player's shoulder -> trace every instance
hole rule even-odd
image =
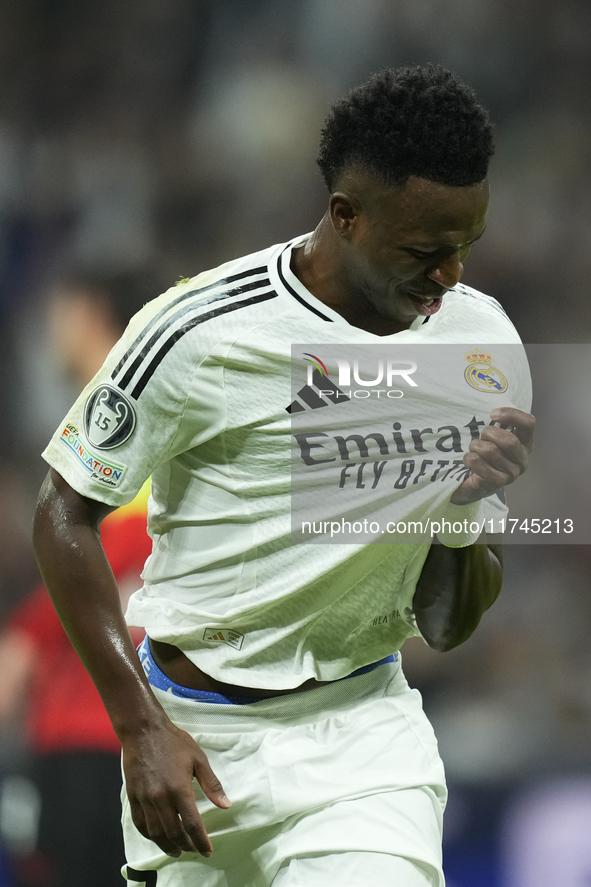
[[[235,311],[259,305],[275,297],[269,276],[269,261],[279,247],[275,246],[232,260],[215,267],[201,272],[192,277],[182,277],[163,293],[150,301],[134,316],[123,338],[134,342],[139,334],[143,339],[149,331],[152,336],[159,330],[163,332],[181,325],[185,331],[222,316],[227,321]],[[240,321],[244,323],[244,312]]]
[[[258,276],[268,274],[269,261],[281,245],[275,245],[247,255],[227,261],[216,267],[202,271],[189,278],[180,278],[165,294],[172,298],[189,293],[198,298],[201,294],[205,295],[211,286],[226,286],[230,288],[235,284],[250,277],[254,278]]]
[[[487,311],[489,310],[498,314],[509,320],[507,313],[502,305],[497,299],[463,283],[458,283],[450,292],[459,297],[463,302],[479,311],[482,310]]]
[[[478,334],[486,332],[490,335],[502,336],[504,341],[511,341],[520,342],[519,335],[503,306],[497,299],[463,283],[459,283],[446,294],[444,303],[446,308],[445,319],[448,324],[453,324],[456,328],[461,327],[468,333]]]
[[[131,337],[140,329],[155,326],[169,328],[181,324],[183,332],[207,324],[207,328],[231,329],[237,325],[242,326],[257,322],[259,316],[267,316],[268,308],[267,303],[278,299],[270,278],[269,264],[276,252],[283,247],[279,244],[224,263],[214,268],[203,271],[190,278],[181,278],[164,293],[147,304],[133,320],[130,330]]]
[[[109,357],[105,369],[120,388],[130,388],[137,397],[157,371],[159,376],[167,368],[174,373],[183,365],[188,372],[190,366],[201,361],[213,351],[221,353],[227,343],[231,343],[246,331],[265,323],[282,311],[279,297],[270,277],[269,264],[281,244],[228,262],[188,279],[184,278],[161,295],[145,305],[132,320],[120,341]]]

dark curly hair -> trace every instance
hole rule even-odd
[[[323,127],[317,162],[330,193],[344,170],[357,167],[372,173],[388,185],[402,185],[413,175],[446,185],[463,186],[477,184],[486,177],[490,159],[494,153],[493,128],[488,112],[478,101],[473,90],[448,71],[437,65],[431,65],[386,69],[377,73],[334,105]]]

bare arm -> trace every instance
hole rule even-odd
[[[65,630],[99,691],[123,749],[123,760],[129,799],[134,822],[141,833],[155,842],[169,855],[178,856],[182,850],[210,855],[212,848],[196,808],[192,785],[193,776],[197,779],[208,798],[219,807],[231,806],[222,787],[210,768],[206,757],[190,736],[173,725],[154,696],[141,666],[123,616],[118,588],[100,542],[99,524],[112,508],[77,494],[53,468],[46,479],[40,493],[34,524],[34,547],[43,578]]]
[[[418,626],[423,637],[432,648],[440,652],[445,652],[462,643],[470,637],[478,625],[484,612],[492,605],[500,593],[502,582],[502,565],[501,546],[477,543],[463,548],[451,548],[441,545],[432,545],[424,565],[414,596],[414,608]]]
[[[435,649],[442,652],[449,650],[468,639],[477,627],[483,614],[499,596],[502,583],[502,558],[500,545],[486,544],[480,542],[461,548],[448,548],[442,545],[432,545],[417,584],[413,602],[418,627],[428,644]],[[492,411],[491,416],[508,428],[486,427],[479,441],[473,441],[463,461],[473,472],[457,490],[451,501],[455,504],[461,505],[473,502],[511,483],[526,470],[534,436],[535,420],[530,414],[510,407]]]

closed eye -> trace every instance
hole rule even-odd
[[[406,250],[408,253],[416,258],[423,259],[428,258],[441,251],[452,251],[457,250],[461,252],[466,249],[469,249],[484,235],[485,227],[479,236],[464,244],[459,244],[455,245],[451,244],[427,246],[421,247],[417,246],[407,247]]]
[[[409,254],[417,258],[426,258],[435,254],[439,251],[440,247],[436,247],[431,249],[421,249],[412,247],[406,250]]]

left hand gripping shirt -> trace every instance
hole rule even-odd
[[[449,294],[439,314],[395,336],[379,338],[353,327],[310,295],[290,272],[289,255],[296,241],[232,262],[172,289],[143,308],[55,434],[43,456],[80,494],[117,506],[130,501],[148,476],[153,476],[148,525],[155,547],[144,572],[144,588],[131,598],[127,622],[144,627],[150,636],[179,646],[202,670],[220,680],[245,686],[294,687],[311,677],[331,681],[395,651],[416,628],[412,619],[412,596],[429,545],[291,544],[290,514],[292,431],[290,414],[292,343],[423,342],[520,342],[507,317],[482,295]],[[416,494],[450,500],[454,483],[428,484],[426,475],[407,485],[409,508]],[[514,405],[528,410],[527,383],[516,387]]]

